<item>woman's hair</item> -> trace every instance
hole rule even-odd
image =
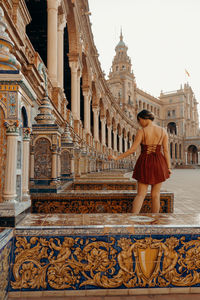
[[[139,118],[144,119],[150,119],[152,122],[154,119],[154,114],[151,112],[147,110],[144,110],[140,111],[137,115],[137,120],[139,120]]]

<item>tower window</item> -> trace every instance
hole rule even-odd
[[[117,65],[116,67],[116,71],[118,71],[119,67]]]
[[[127,69],[126,68],[123,64],[122,69],[123,70]]]

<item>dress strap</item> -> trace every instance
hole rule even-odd
[[[144,138],[144,144],[146,144],[145,133],[143,128],[142,127]]]
[[[161,140],[162,140],[163,133],[163,129],[161,129],[161,136],[159,141],[158,144],[159,145]]]

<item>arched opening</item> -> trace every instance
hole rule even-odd
[[[69,45],[68,30],[67,23],[66,26],[64,29],[64,90],[68,103],[68,107],[71,111],[71,70],[69,64],[69,60],[68,56],[69,50]]]
[[[171,134],[175,134],[176,135],[177,134],[177,130],[176,123],[175,122],[171,122],[169,123],[168,123],[167,127],[167,131]]]
[[[179,159],[182,159],[182,148],[180,143],[179,146]]]
[[[122,134],[122,151],[124,154],[125,150],[125,139],[124,141],[125,137],[125,129],[123,129]]]
[[[35,0],[25,0],[28,9],[30,13],[32,19],[30,23],[31,24],[28,24],[26,28],[26,32],[35,50],[38,52],[44,63],[47,67],[47,1]]]
[[[27,109],[23,106],[21,110],[22,124],[23,128],[27,128],[28,126],[28,118],[26,110]]]
[[[127,147],[129,150],[130,146],[130,132],[128,132],[127,137]]]
[[[198,164],[198,150],[196,146],[195,145],[191,145],[188,147],[187,156],[187,160],[188,164]]]
[[[121,133],[120,123],[119,125],[118,123],[117,128],[117,149],[119,153],[120,149],[120,137],[119,137]]]
[[[175,145],[175,159],[177,159],[177,142]]]
[[[170,146],[170,156],[172,160],[173,152],[173,143],[171,141]]]
[[[84,98],[82,88],[82,76],[80,79],[80,121],[81,119],[83,126],[84,124]]]
[[[0,202],[3,202],[3,198],[2,197],[4,185],[5,173],[6,155],[7,144],[6,135],[6,129],[4,125],[4,122],[5,116],[2,108],[0,106]]]

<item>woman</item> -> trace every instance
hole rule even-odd
[[[126,157],[135,152],[138,146],[141,145],[141,153],[137,161],[134,169],[133,176],[138,182],[138,186],[137,195],[134,200],[133,204],[132,213],[139,213],[141,209],[142,205],[148,189],[148,185],[151,185],[152,209],[152,213],[159,213],[160,207],[160,192],[161,186],[163,181],[170,177],[171,172],[171,168],[170,159],[168,148],[168,136],[166,130],[159,126],[153,123],[154,117],[153,113],[147,110],[143,110],[137,115],[137,119],[142,128],[138,131],[133,144],[131,148],[117,157],[110,155],[109,158],[110,159],[118,160]],[[161,151],[161,145],[163,149],[164,156]]]

